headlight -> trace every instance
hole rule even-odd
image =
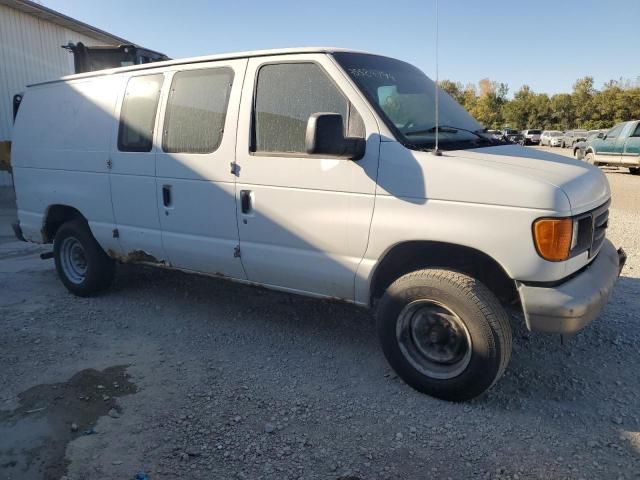
[[[574,222],[573,218],[543,218],[535,221],[533,225],[533,234],[535,247],[539,255],[543,258],[550,261],[561,261],[566,260],[569,256],[574,238],[573,232]],[[577,244],[577,236],[575,240]]]

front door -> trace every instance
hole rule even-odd
[[[640,152],[640,122],[628,122],[626,126],[623,130],[619,138],[617,148],[620,155],[620,163],[628,165],[638,165],[638,163]]]
[[[242,262],[249,280],[289,290],[353,300],[356,270],[365,252],[373,210],[380,142],[376,121],[368,107],[328,55],[301,54],[293,56],[249,59],[241,106],[236,155],[237,169],[238,221]],[[305,132],[309,116],[319,112],[341,113],[347,134],[367,138],[366,153],[359,161],[307,155],[305,151]]]
[[[605,136],[598,144],[596,153],[597,157],[595,160],[608,163],[618,163],[620,160],[621,153],[619,141],[622,131],[626,124],[622,123],[615,126],[607,132]]]
[[[235,135],[242,83],[247,60],[231,60],[205,64],[179,66],[168,73],[166,101],[162,110],[162,133],[157,155],[156,195],[162,232],[162,240],[168,261],[173,267],[242,279],[246,278],[238,253],[238,233],[235,197],[235,177],[232,171],[236,139]]]

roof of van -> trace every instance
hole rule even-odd
[[[371,53],[351,49],[332,47],[302,47],[298,48],[286,48],[248,51],[227,53],[178,59],[171,60],[102,70],[65,76],[57,79],[32,84],[28,87],[58,82],[119,73],[124,72],[143,70],[168,66],[186,64],[208,62],[222,60],[267,56],[313,53],[349,52],[354,53]]]

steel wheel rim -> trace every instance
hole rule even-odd
[[[63,241],[60,247],[60,262],[63,271],[68,280],[75,284],[80,284],[85,280],[87,271],[87,263],[85,251],[81,243],[75,237],[66,237]]]
[[[472,346],[470,334],[465,324],[456,313],[441,303],[433,300],[423,299],[409,303],[400,313],[396,327],[396,336],[401,352],[416,370],[429,377],[439,379],[451,379],[461,374],[468,366],[471,358]]]

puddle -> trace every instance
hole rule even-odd
[[[80,435],[93,434],[96,421],[113,409],[119,410],[115,398],[137,392],[135,385],[129,381],[125,366],[114,366],[101,371],[89,369],[78,372],[65,383],[37,385],[19,394],[19,407],[12,411],[0,411],[0,477],[4,480],[16,479],[25,480],[57,480],[65,474],[68,462],[64,459],[67,443]],[[78,426],[77,431],[72,431],[71,427],[74,422]]]

